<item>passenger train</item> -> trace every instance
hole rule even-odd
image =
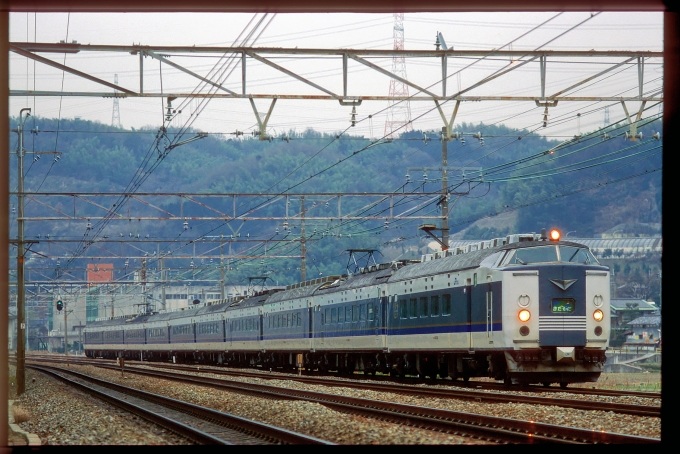
[[[561,240],[556,229],[548,236],[544,230],[539,234],[518,234],[422,256],[421,260],[397,261],[362,268],[353,274],[323,277],[251,295],[204,303],[178,311],[145,313],[90,322],[84,329],[86,356],[265,368],[275,370],[336,371],[342,373],[386,374],[467,380],[472,377],[488,377],[509,383],[540,383],[544,385],[597,381],[604,366],[610,331],[609,310],[609,269],[601,265],[585,245]]]

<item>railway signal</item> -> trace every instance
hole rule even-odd
[[[56,303],[56,307],[57,311],[61,312],[63,309],[63,303],[61,299],[58,299]]]

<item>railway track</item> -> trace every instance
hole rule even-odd
[[[340,411],[358,414],[386,421],[463,436],[473,437],[481,440],[499,443],[554,443],[581,444],[660,443],[660,439],[595,431],[499,417],[474,414],[358,398],[258,384],[240,382],[168,371],[161,371],[131,366],[126,366],[125,372],[172,380],[203,386],[209,386],[230,391],[278,399],[295,399],[318,403]],[[101,367],[117,369],[114,365]]]
[[[332,445],[333,443],[290,431],[270,425],[252,421],[207,408],[105,381],[77,372],[56,367],[27,364],[27,366],[62,380],[70,386],[83,390],[114,405],[164,427],[169,430],[186,437],[199,444],[244,445],[316,444]]]
[[[293,380],[307,384],[342,387],[421,396],[430,398],[461,399],[489,403],[518,403],[534,405],[543,405],[586,410],[593,410],[594,406],[598,410],[638,416],[653,417],[661,417],[661,405],[644,405],[585,400],[522,395],[507,393],[507,388],[492,388],[506,392],[488,392],[486,386],[481,389],[465,390],[455,387],[448,388],[420,387],[382,382],[376,383],[353,380],[339,380],[335,379],[304,376],[295,376],[279,374],[270,374],[259,372],[230,371],[223,368],[198,366],[172,365],[166,364],[127,362],[128,365],[136,364],[180,371],[210,373],[219,375],[271,379]],[[593,392],[588,394],[612,396],[617,397],[628,396],[627,394],[613,393],[606,392],[602,394]],[[78,364],[93,364],[85,361]],[[661,397],[648,392],[656,398]]]

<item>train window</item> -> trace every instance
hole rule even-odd
[[[359,316],[360,321],[366,321],[367,317],[367,309],[366,304],[363,304],[359,305],[359,310],[360,318]]]
[[[359,310],[358,305],[353,305],[352,316],[352,321],[355,322],[359,320]]]
[[[332,308],[331,311],[331,323],[337,323],[338,321],[338,313],[337,308]]]
[[[325,323],[323,324],[329,324],[331,320],[331,315],[330,308],[326,308],[325,311]]]
[[[369,321],[373,321],[374,319],[374,309],[373,305],[369,303],[367,310],[368,310],[368,319]]]
[[[531,247],[519,249],[515,249],[514,254],[508,256],[506,260],[506,264],[517,264],[524,265],[532,263],[539,263],[554,262],[558,261],[556,246],[552,246]]]
[[[339,308],[338,309],[338,323],[344,323],[345,321],[345,308],[341,307]]]
[[[291,314],[289,312],[286,316],[286,325],[287,327],[292,326],[291,318]]]
[[[439,306],[439,297],[438,295],[434,295],[432,296],[431,297],[431,307],[430,314],[433,318],[439,316],[440,307]]]
[[[442,295],[442,314],[443,316],[447,316],[451,314],[451,295],[449,294],[446,294]]]
[[[560,260],[563,262],[579,263],[590,264],[598,264],[598,262],[589,250],[582,248],[573,247],[569,246],[559,246]]]
[[[348,306],[345,307],[345,322],[347,323],[351,322],[352,316],[352,307],[348,305]]]
[[[428,297],[421,297],[420,300],[420,306],[419,310],[420,314],[419,313],[420,317],[428,317],[429,315],[429,306]]]
[[[408,317],[408,313],[407,300],[400,300],[398,304],[400,309],[400,317],[401,319],[405,319]]]
[[[416,318],[417,316],[417,299],[412,297],[409,301],[409,317],[412,318]]]

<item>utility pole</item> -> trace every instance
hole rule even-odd
[[[24,118],[30,116],[31,108],[23,108],[20,112],[18,126],[14,131],[18,133],[18,147],[17,151],[18,173],[18,179],[17,202],[18,206],[17,227],[18,236],[17,241],[17,332],[16,367],[17,395],[22,395],[25,391],[25,331],[26,327],[25,318],[25,293],[24,270],[25,257],[24,244],[24,171],[23,167],[24,147],[23,141],[24,125]],[[23,116],[26,111],[26,117]]]
[[[220,233],[220,294],[221,292],[220,299],[223,300],[226,298],[225,291],[225,271],[224,267],[223,248],[223,235],[224,234]]]
[[[448,250],[449,242],[449,233],[448,196],[449,198],[448,189],[448,141],[449,139],[447,129],[446,127],[442,127],[442,192],[441,208],[442,212],[442,224],[441,228],[442,232],[442,243]]]
[[[161,289],[161,307],[164,311],[166,308],[166,289],[167,271],[164,265],[164,256],[161,256],[160,251],[159,252],[160,261],[159,260],[161,272],[161,282],[162,280]]]
[[[301,198],[301,261],[301,282],[304,282],[306,279],[306,255],[305,222],[305,199],[303,195]]]
[[[67,310],[65,304],[64,305],[63,311],[64,313],[64,347],[66,358],[67,366],[69,365],[68,358],[68,334],[67,321],[67,317],[68,313],[73,312],[73,310]]]

